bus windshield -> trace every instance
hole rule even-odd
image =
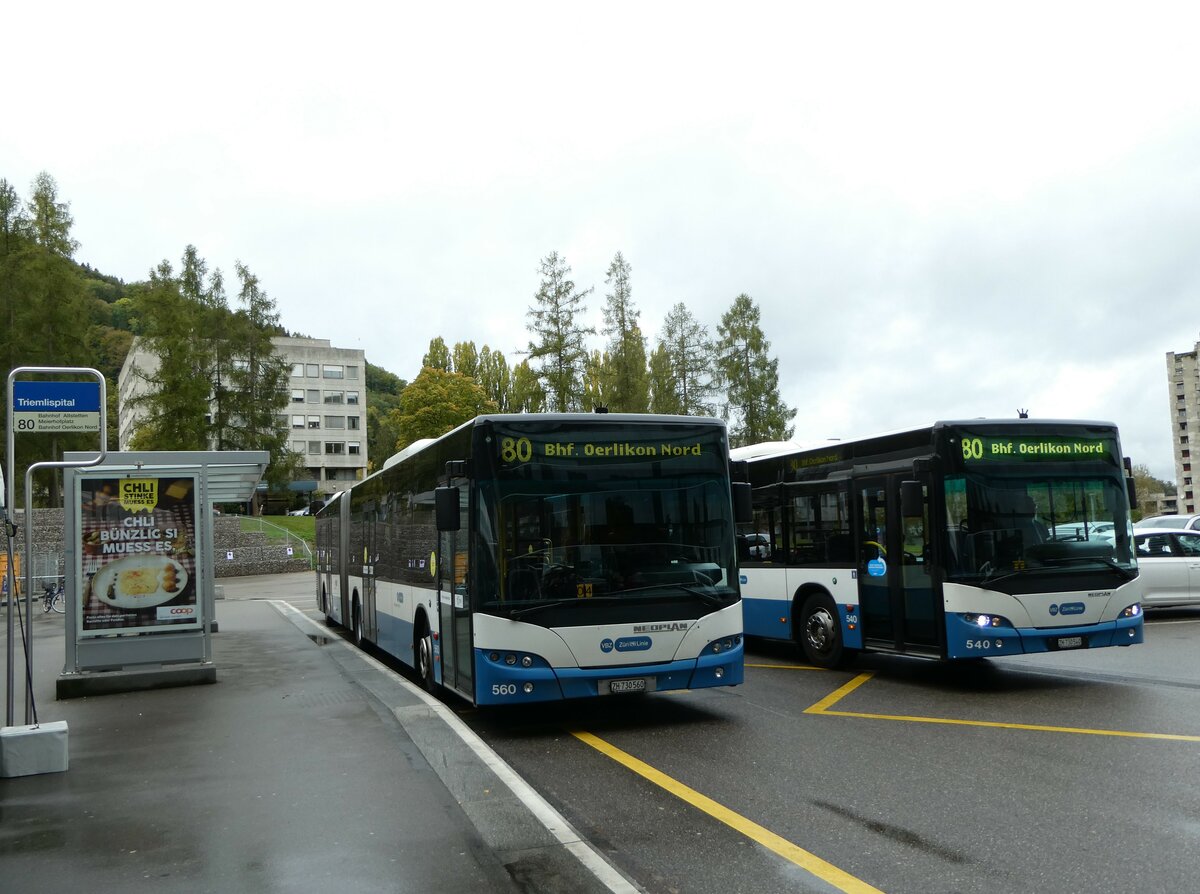
[[[1027,465],[1012,467],[994,465],[945,477],[946,528],[948,535],[947,575],[950,579],[979,582],[1029,572],[1053,573],[1067,569],[1114,570],[1125,580],[1136,575],[1130,520],[1126,513],[1123,480],[1102,467],[1080,468],[1077,474],[1056,474]]]
[[[542,623],[590,624],[611,605],[652,604],[658,617],[692,616],[734,603],[738,598],[725,444],[719,432],[709,426],[655,424],[623,430],[616,441],[611,428],[591,430],[586,425],[558,426],[550,430],[493,431],[491,449],[482,452],[495,458],[489,477],[478,474],[476,586],[470,588],[477,610]]]

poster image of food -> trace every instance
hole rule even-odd
[[[84,636],[200,627],[202,621],[196,574],[196,477],[144,477],[80,478],[81,593],[80,630]]]

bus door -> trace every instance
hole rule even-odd
[[[378,511],[373,501],[364,507],[363,522],[363,563],[362,570],[363,586],[362,601],[364,638],[372,642],[378,642],[378,620],[376,612],[376,564],[378,560],[377,523]]]
[[[940,654],[939,627],[936,620],[930,544],[928,476],[916,476],[910,471],[857,480],[857,494],[860,541],[858,575],[864,645],[888,651]],[[919,478],[919,484],[910,484],[910,505],[901,505],[902,481],[914,482]]]
[[[439,589],[439,607],[442,684],[474,700],[473,650],[472,643],[470,604],[467,588],[467,554],[465,546],[468,535],[466,530],[443,532],[439,535],[438,573]]]
[[[337,511],[332,521],[333,527],[331,543],[334,580],[332,597],[338,604],[338,621],[343,625],[350,625],[352,621],[348,581],[349,565],[348,555],[349,549],[349,494],[338,500]]]

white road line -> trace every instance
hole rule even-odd
[[[610,891],[616,894],[639,894],[639,890],[622,875],[547,802],[472,730],[443,703],[361,650],[334,636],[335,642],[350,651],[419,698],[449,726],[460,738],[507,786],[522,803],[567,850]],[[310,626],[326,637],[330,634],[319,623],[285,600],[268,600],[273,607],[299,627]]]

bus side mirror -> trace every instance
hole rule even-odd
[[[1125,472],[1125,476],[1129,506],[1131,512],[1138,509],[1138,505],[1136,489],[1136,483],[1134,475],[1132,461],[1130,457],[1123,457],[1123,465]]]
[[[750,524],[753,520],[752,496],[750,484],[746,482],[731,482],[731,488],[736,524]]]
[[[309,515],[316,516],[325,505],[324,501],[316,500],[309,503]]]
[[[439,532],[456,531],[460,530],[461,525],[460,512],[460,492],[458,487],[448,486],[434,488],[436,527]]]
[[[922,482],[914,480],[907,480],[900,483],[900,493],[901,515],[906,518],[922,517],[924,513],[924,495]]]

